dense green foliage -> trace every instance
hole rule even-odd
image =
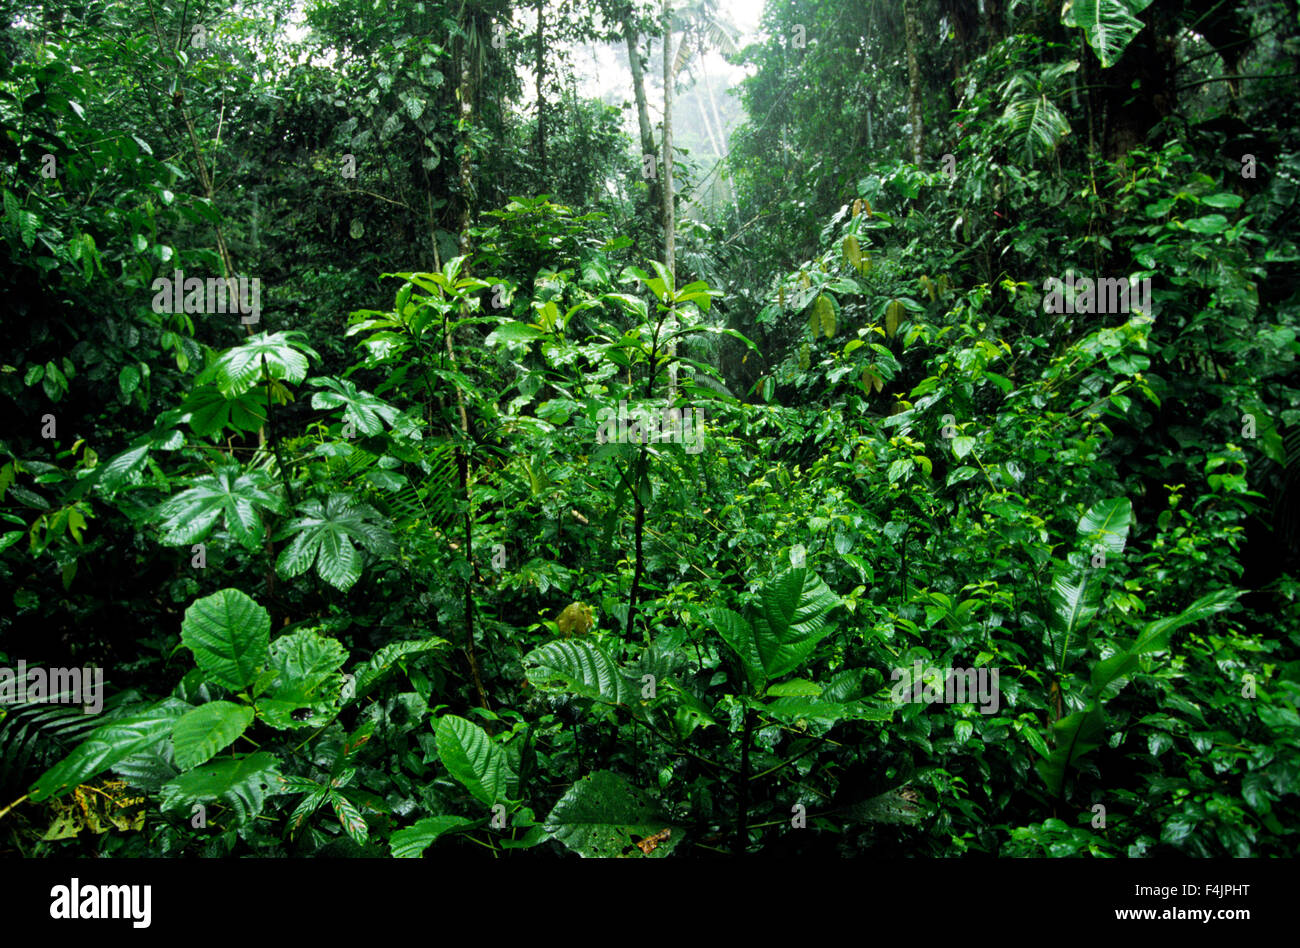
[[[1300,235],[1296,9],[1282,0],[1022,2],[768,0],[761,37],[730,56],[750,69],[725,171],[678,155],[678,259],[664,262],[655,188],[619,108],[580,96],[568,54],[542,52],[640,30],[663,48],[658,4],[316,0],[299,21],[290,3],[0,3],[0,282],[7,339],[0,361],[0,665],[102,666],[108,687],[101,713],[37,701],[0,704],[0,849],[20,855],[694,855],[1294,855],[1300,815]],[[260,279],[260,312],[218,312],[154,285],[175,273]],[[716,3],[682,4],[671,33],[684,49],[727,46]],[[934,681],[929,668],[970,671],[970,690]],[[695,201],[720,172],[728,200]]]

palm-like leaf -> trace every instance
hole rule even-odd
[[[301,382],[305,377],[308,366],[308,356],[320,359],[315,351],[297,339],[305,334],[295,331],[263,333],[252,336],[241,345],[226,351],[200,379],[205,382],[210,375],[223,395],[229,398],[244,394],[262,380],[265,367],[265,377],[292,383]]]
[[[311,379],[311,384],[328,390],[313,394],[311,404],[313,408],[344,408],[344,421],[352,423],[363,435],[376,435],[382,432],[384,423],[392,426],[399,413],[398,409],[368,392],[359,390],[351,381],[323,377]]]
[[[1034,156],[1051,154],[1070,130],[1069,122],[1043,90],[1026,88],[1029,83],[1008,83],[1008,99],[1003,114],[999,120],[1009,133],[1020,141],[1026,158],[1031,160]]]
[[[348,495],[332,493],[324,503],[314,499],[299,505],[299,515],[286,529],[285,536],[293,536],[293,540],[282,552],[277,561],[277,570],[286,578],[300,575],[315,563],[319,577],[344,592],[355,584],[361,573],[361,557],[353,541],[375,554],[385,554],[393,549],[392,540],[385,530],[372,521],[380,517],[369,505],[355,503]]]
[[[262,471],[243,472],[233,465],[193,480],[187,489],[159,505],[154,512],[160,521],[164,544],[189,544],[202,540],[217,521],[223,518],[225,527],[235,539],[249,550],[259,545],[262,530],[257,508],[283,514],[285,507],[280,497],[269,490],[269,477]]]

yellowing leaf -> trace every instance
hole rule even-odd
[[[818,296],[813,306],[810,320],[814,338],[817,336],[819,329],[828,339],[834,334],[836,327],[836,319],[833,304],[825,294]]]
[[[805,271],[800,273],[800,280],[802,288],[811,288],[811,280],[809,274]]]
[[[855,199],[852,206],[852,217],[855,218],[863,211],[863,201],[860,199]]]
[[[868,395],[873,387],[878,394],[883,388],[883,379],[869,367],[864,367],[861,379],[862,386]]]
[[[810,366],[809,346],[805,343],[801,345],[799,352],[799,364],[801,369],[807,371]]]
[[[905,309],[902,303],[898,300],[894,300],[889,303],[886,309],[886,318],[885,323],[886,333],[889,338],[893,338],[896,333],[905,313]]]
[[[860,272],[862,272],[862,262],[863,256],[858,238],[854,235],[850,234],[845,237],[843,243],[843,253],[847,262]]]

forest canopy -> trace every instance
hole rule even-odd
[[[1300,251],[1300,13],[1287,0],[769,0],[759,8],[717,0],[314,0],[0,1],[0,394],[0,852],[10,856],[357,856],[498,858],[784,856],[1295,856],[1300,825]]]

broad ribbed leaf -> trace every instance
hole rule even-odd
[[[163,543],[188,545],[202,540],[217,521],[224,517],[224,526],[236,540],[247,549],[255,549],[261,544],[262,528],[258,507],[281,514],[285,508],[279,497],[266,488],[270,487],[267,475],[260,471],[245,473],[236,466],[227,466],[210,475],[200,476],[189,481],[189,487],[158,505],[154,515],[159,519]]]
[[[70,791],[121,761],[147,750],[165,741],[171,733],[175,722],[189,707],[176,699],[167,699],[140,713],[109,722],[97,728],[63,760],[42,774],[29,790],[29,800],[36,802]]]
[[[313,630],[303,630],[277,639],[270,645],[268,665],[277,672],[270,696],[257,701],[257,715],[272,726],[283,730],[319,726],[338,708],[343,681],[339,670],[347,658],[346,650],[337,640],[321,635]],[[309,715],[300,714],[295,717],[294,711],[311,711]]]
[[[266,797],[279,793],[284,789],[284,781],[279,772],[279,761],[270,752],[261,751],[241,758],[212,761],[179,776],[161,788],[163,810],[188,810],[195,803],[217,802],[230,809],[234,823],[241,824],[256,818],[261,812]]]
[[[488,805],[507,799],[511,774],[503,751],[482,728],[467,720],[454,715],[444,715],[436,721],[435,730],[439,757],[449,773],[477,799]]]
[[[736,612],[725,607],[717,607],[709,611],[709,615],[715,627],[723,639],[738,655],[750,681],[757,686],[765,680],[761,656],[757,647],[757,642],[751,624]]]
[[[246,729],[253,719],[253,708],[225,701],[214,701],[194,709],[176,721],[172,734],[175,763],[182,770],[188,770],[208,760],[235,741]]]
[[[893,338],[897,331],[901,322],[905,315],[906,310],[901,301],[893,300],[886,306],[885,315],[885,326],[887,337]]]
[[[819,697],[822,693],[822,688],[814,682],[804,679],[792,679],[787,681],[770,685],[765,694],[770,697]]]
[[[839,600],[818,576],[805,568],[786,570],[760,592],[759,606],[750,622],[727,608],[712,609],[710,614],[721,636],[739,656],[753,685],[759,690],[768,681],[782,677],[797,668],[833,628],[826,620],[827,614]]]
[[[116,491],[129,479],[131,475],[145,463],[149,449],[149,445],[143,445],[118,454],[101,467],[98,476],[98,486],[105,491]]]
[[[1095,544],[1102,544],[1108,553],[1118,554],[1123,551],[1132,520],[1132,506],[1129,498],[1116,498],[1102,501],[1089,508],[1080,519],[1077,525],[1078,533],[1087,537]]]
[[[319,500],[310,500],[298,506],[299,515],[286,529],[284,535],[294,537],[277,559],[277,569],[283,577],[290,578],[304,572],[315,562],[319,577],[344,592],[355,584],[361,573],[361,557],[354,545],[353,540],[376,555],[392,551],[394,545],[388,533],[375,522],[380,516],[370,505],[356,503],[346,494],[336,493],[329,496],[323,506]]]
[[[776,720],[785,723],[794,724],[799,722],[820,724],[828,726],[844,720],[885,721],[893,720],[894,708],[872,704],[861,700],[839,702],[818,698],[793,696],[778,698],[764,706],[764,713]]]
[[[814,338],[820,333],[829,338],[834,335],[836,327],[836,318],[834,306],[829,296],[821,293],[814,302],[810,316],[810,326]]]
[[[681,834],[640,792],[621,777],[607,771],[597,771],[574,784],[557,803],[545,821],[546,831],[568,848],[584,857],[642,856],[635,837],[649,837],[667,828],[672,830],[670,836],[651,851],[650,857],[664,857],[680,842]]]
[[[1082,28],[1088,43],[1097,54],[1103,66],[1108,68],[1116,62],[1134,36],[1142,29],[1143,24],[1135,15],[1148,7],[1153,0],[1067,0],[1062,9],[1062,21],[1065,26]]]
[[[470,825],[471,821],[460,816],[435,816],[422,819],[409,828],[394,832],[390,839],[390,848],[393,856],[399,858],[418,858],[431,843],[441,836],[462,826]]]
[[[270,625],[268,612],[239,590],[227,588],[196,601],[187,609],[182,625],[181,642],[193,652],[197,664],[208,679],[233,691],[237,691],[250,685],[267,657]]]
[[[767,585],[760,593],[761,607],[754,618],[753,627],[756,646],[767,680],[780,678],[792,671],[812,652],[818,642],[834,629],[826,620],[828,612],[838,604],[838,598],[814,572],[801,567],[788,570]]]
[[[614,661],[595,644],[584,640],[565,640],[552,642],[531,651],[524,659],[525,673],[530,683],[539,688],[563,690],[610,704],[626,704],[635,699],[633,689]]]
[[[884,793],[853,805],[847,809],[846,814],[852,819],[866,822],[907,824],[911,825],[920,822],[922,813],[912,800],[904,796],[897,790],[891,790]]]

